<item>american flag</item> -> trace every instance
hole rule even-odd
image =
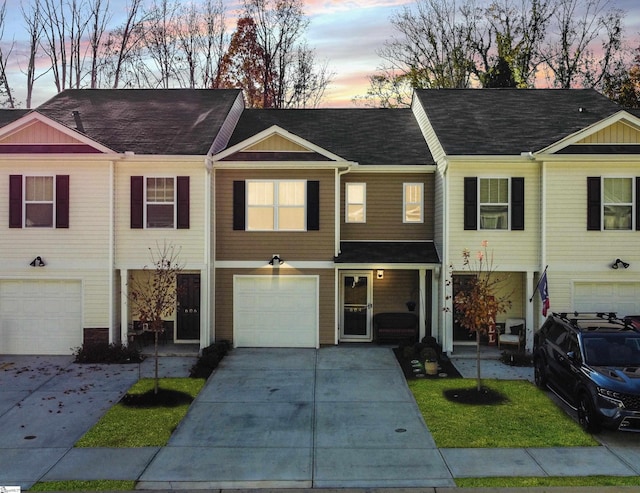
[[[542,306],[542,315],[546,317],[547,316],[547,312],[550,306],[549,294],[548,289],[547,274],[545,270],[538,284],[538,290],[540,295]]]

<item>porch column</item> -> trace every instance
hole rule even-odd
[[[426,334],[426,283],[426,269],[421,268],[419,271],[419,293],[423,293],[420,297],[419,324],[419,340],[421,341]]]
[[[121,339],[121,344],[126,345],[128,344],[128,328],[129,324],[128,305],[128,270],[125,269],[120,272],[120,307],[121,333],[120,337]]]
[[[444,333],[440,330],[439,323],[441,312],[439,297],[439,283],[440,269],[437,267],[431,271],[431,329],[432,335],[444,348]]]
[[[525,312],[526,328],[525,350],[529,352],[533,351],[533,335],[536,329],[534,326],[534,309],[535,303],[534,301],[530,302],[528,301],[536,294],[534,290],[534,272],[528,270],[526,273],[526,308]]]

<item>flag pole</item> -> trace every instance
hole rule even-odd
[[[544,270],[542,274],[539,278],[537,283],[534,289],[532,297],[529,300],[530,304],[531,303],[536,293],[537,292],[541,281],[544,276],[545,275],[548,268],[548,265],[546,265]]]

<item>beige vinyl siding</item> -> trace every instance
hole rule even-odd
[[[104,161],[96,162],[75,159],[14,161],[3,158],[0,162],[0,190],[9,191],[9,174],[35,175],[69,175],[69,229],[43,228],[8,228],[9,206],[8,193],[4,193],[0,202],[0,272],[2,277],[8,279],[62,279],[81,280],[83,288],[83,327],[109,327],[109,303],[111,292],[109,283],[111,266],[109,262],[110,228],[109,175],[109,162]],[[37,256],[41,256],[46,264],[44,268],[33,268],[28,264]]]
[[[419,311],[420,294],[419,293],[419,278],[417,270],[388,270],[384,270],[384,279],[377,279],[375,269],[373,272],[373,306],[374,314],[386,312],[406,312],[408,309],[405,302],[412,301],[416,301]]]
[[[494,255],[494,267],[501,271],[536,271],[540,261],[540,252],[539,248],[541,235],[540,226],[540,184],[537,164],[518,162],[512,164],[492,163],[465,163],[458,161],[454,164],[450,164],[448,171],[449,189],[448,261],[456,268],[462,266],[462,251],[467,248],[472,252],[479,250],[482,241],[488,240],[488,251]],[[464,177],[494,178],[499,177],[509,178],[516,177],[525,177],[525,231],[497,230],[464,230]]]
[[[334,170],[230,170],[216,169],[215,174],[215,212],[217,220],[216,231],[217,242],[216,251],[216,260],[268,260],[276,252],[285,260],[332,260],[334,255],[335,218],[334,211]],[[284,232],[255,232],[233,230],[233,181],[249,179],[298,180],[318,180],[320,184],[320,231]]]
[[[215,341],[225,340],[232,341],[233,335],[233,275],[271,275],[272,267],[257,269],[216,269],[215,274],[216,306],[215,329]],[[324,269],[280,269],[279,275],[319,275],[319,291],[320,295],[319,306],[319,344],[335,344],[335,271]]]
[[[341,240],[432,240],[434,233],[434,174],[392,173],[359,173],[344,174],[341,186],[340,210],[341,222]],[[366,183],[366,223],[345,223],[345,183],[357,183]],[[424,183],[424,223],[403,223],[403,183]]]
[[[612,125],[586,137],[577,143],[590,144],[613,144],[617,143],[622,144],[635,144],[640,143],[640,131],[636,128],[621,122],[617,122]]]
[[[37,121],[16,131],[0,141],[1,144],[64,144],[79,144],[80,142],[71,136],[60,131],[42,122]]]
[[[185,268],[199,269],[204,262],[205,250],[205,186],[206,172],[202,159],[194,159],[193,162],[176,161],[142,162],[118,162],[116,170],[116,262],[117,268],[141,268],[150,262],[150,249],[156,251],[156,245],[163,247],[165,242],[180,249],[180,260],[185,264]],[[138,229],[130,229],[130,196],[131,176],[165,177],[190,176],[190,229],[166,229],[162,228]]]

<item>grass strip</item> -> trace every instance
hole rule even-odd
[[[74,446],[79,447],[139,447],[164,446],[177,426],[184,417],[189,407],[189,403],[171,407],[162,406],[154,407],[132,407],[118,403],[109,410],[92,429],[87,432]],[[159,385],[161,389],[173,390],[186,393],[195,398],[204,385],[205,379],[181,378],[166,378],[160,380]],[[143,394],[154,388],[154,379],[150,378],[140,380],[130,388],[128,394]]]
[[[131,491],[135,489],[136,481],[132,480],[93,480],[89,481],[71,480],[66,481],[56,481],[40,482],[32,486],[29,490],[32,492],[45,491]]]
[[[412,380],[408,383],[428,427],[438,447],[443,448],[481,448],[598,446],[598,442],[582,430],[577,423],[568,416],[543,392],[527,381],[518,381],[482,379],[483,386],[499,392],[508,398],[506,402],[494,405],[469,405],[447,400],[443,395],[444,390],[475,387],[475,380],[449,379],[433,380]]]
[[[637,476],[583,476],[575,477],[498,477],[476,478],[459,478],[455,479],[456,486],[468,488],[474,487],[483,488],[497,488],[516,487],[520,488],[533,487],[594,487],[617,486],[636,486],[640,485],[640,478]]]

